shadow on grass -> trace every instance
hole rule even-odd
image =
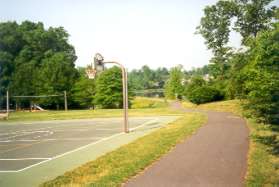
[[[253,136],[254,139],[258,142],[267,146],[268,146],[268,151],[270,151],[272,155],[278,156],[279,154],[279,126],[277,125],[270,125],[268,128],[268,130],[271,130],[272,134],[267,134],[269,135],[259,133],[259,134]],[[265,131],[266,129],[267,131],[266,127],[262,127],[261,130]]]
[[[275,132],[279,133],[279,124],[277,125],[271,125],[270,129],[274,132]]]

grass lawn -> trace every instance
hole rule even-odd
[[[119,117],[123,115],[123,109],[97,109],[95,110],[74,110],[62,111],[58,111],[52,110],[54,111],[32,112],[27,111],[23,112],[14,112],[10,113],[9,120],[7,121],[33,121],[52,120],[75,119],[84,119],[102,117]],[[166,115],[183,115],[184,112],[179,111],[169,108],[167,101],[157,98],[152,98],[136,97],[132,103],[132,109],[128,109],[129,116],[143,116]],[[1,125],[1,119],[0,122]]]
[[[53,120],[74,119],[84,119],[102,117],[119,117],[123,115],[123,110],[121,109],[97,109],[95,110],[70,110],[66,112],[67,111],[55,111],[33,112],[15,112],[10,114],[8,122],[9,121],[32,121]],[[165,115],[181,115],[185,114],[183,112],[168,108],[152,108],[150,109],[129,109],[128,114],[129,112],[129,116],[144,116]],[[1,120],[0,123],[1,125]]]
[[[246,186],[279,186],[279,127],[275,125],[258,123],[253,119],[247,119],[247,124],[250,130],[250,139],[248,159],[248,170],[246,174]],[[205,104],[199,105],[195,105],[188,102],[184,102],[183,105],[186,108],[195,108],[199,109],[220,111],[231,112],[241,116],[242,112],[240,104],[240,101],[236,100],[231,100],[229,101],[224,101]]]
[[[119,186],[124,182],[141,171],[173,148],[177,143],[182,141],[187,137],[196,132],[196,130],[206,122],[206,116],[201,114],[193,113],[191,114],[187,114],[177,120],[158,130],[118,149],[105,155],[100,157],[96,160],[87,163],[80,167],[68,172],[63,175],[58,177],[53,180],[44,183],[42,186],[94,186]]]
[[[197,105],[187,101],[185,101],[182,103],[183,107],[188,108],[197,109],[210,110],[217,111],[230,112],[234,113],[238,115],[240,115],[242,114],[242,110],[240,105],[240,101],[238,100],[229,100],[225,101],[222,101]]]
[[[160,108],[167,107],[168,105],[168,101],[164,99],[160,98],[154,98],[140,97],[136,97],[132,102],[132,107],[133,109],[146,108]]]
[[[258,123],[251,119],[247,121],[250,129],[250,146],[248,164],[248,171],[246,177],[246,182],[247,186],[279,186],[279,127],[274,125],[266,125]]]

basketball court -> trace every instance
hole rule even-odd
[[[97,118],[95,119],[69,120],[65,120],[34,122],[18,122],[14,123],[0,122],[0,173],[17,173],[27,171],[31,168],[38,167],[58,158],[80,151],[96,144],[101,144],[108,139],[112,139],[123,134],[123,118]],[[154,117],[134,117],[129,119],[130,132],[130,136],[137,131],[146,131],[158,128],[176,119],[178,116],[158,116]]]

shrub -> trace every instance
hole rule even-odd
[[[204,85],[205,86],[198,87],[192,90],[188,90],[187,96],[190,101],[196,104],[200,104],[209,102],[214,101],[222,100],[223,98],[223,96],[219,90],[213,87]]]
[[[279,124],[279,42],[278,44],[279,36],[279,23],[276,24],[274,29],[260,33],[257,37],[254,43],[254,47],[251,51],[251,55],[252,59],[242,71],[242,74],[246,75],[247,77],[244,83],[247,95],[246,96],[248,103],[244,106],[251,111],[253,117],[257,117],[261,122]]]

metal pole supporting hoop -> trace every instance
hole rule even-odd
[[[122,83],[123,101],[124,119],[124,132],[127,133],[129,132],[128,121],[128,89],[127,76],[127,72],[123,65],[117,62],[113,61],[104,62],[104,58],[103,57],[100,53],[96,53],[95,57],[94,58],[94,67],[92,64],[86,68],[86,73],[89,79],[94,79],[98,73],[104,71],[104,64],[109,63],[116,64],[119,66],[120,66],[122,73]]]

